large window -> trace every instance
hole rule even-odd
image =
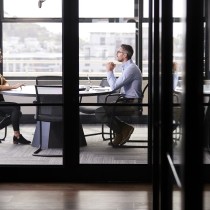
[[[3,2],[3,13],[4,15],[2,21],[2,38],[3,68],[4,75],[9,76],[34,76],[42,74],[62,74],[62,0],[47,0],[42,3],[42,7],[39,8],[37,0],[8,0]]]
[[[135,1],[125,0],[117,0],[113,1],[111,0],[105,1],[89,0],[91,1],[81,0],[79,2],[79,16],[80,20],[79,29],[79,43],[80,47],[79,56],[80,62],[79,71],[80,77],[87,77],[87,74],[94,77],[104,77],[104,65],[108,60],[112,61],[116,59],[115,56],[116,51],[122,43],[126,43],[131,45],[135,49],[135,53],[132,59],[138,63],[138,57],[136,54],[138,48],[137,39],[139,31],[138,30],[138,13],[137,4],[135,7]],[[87,7],[91,5],[96,9],[91,10],[87,10]],[[147,64],[147,55],[145,59],[143,62]],[[145,69],[147,69],[144,64]]]

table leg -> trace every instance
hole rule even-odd
[[[42,149],[53,148],[63,148],[63,127],[62,123],[52,122],[42,122]],[[40,133],[39,124],[40,122],[38,120],[36,127],[32,144],[33,147],[38,147],[40,146],[40,142],[39,137]]]
[[[84,133],[81,122],[79,122],[79,133],[80,143],[80,147],[85,146],[87,146],[87,144]]]

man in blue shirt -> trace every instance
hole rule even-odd
[[[119,146],[125,144],[129,139],[134,130],[132,126],[122,121],[116,116],[126,112],[131,114],[136,111],[140,108],[137,106],[131,106],[131,104],[136,103],[140,103],[142,98],[142,75],[140,70],[138,66],[133,62],[132,57],[134,52],[132,46],[124,44],[122,44],[116,53],[117,61],[122,63],[121,68],[122,66],[122,74],[120,77],[116,78],[114,74],[114,70],[116,66],[115,62],[109,62],[106,64],[107,76],[107,80],[110,86],[113,91],[120,89],[123,96],[123,100],[119,101],[119,103],[127,103],[129,106],[105,106],[101,107],[96,110],[96,118],[100,121],[104,123],[112,129],[115,134],[114,142],[112,142],[113,146]]]
[[[175,91],[176,88],[178,84],[178,78],[179,80],[178,71],[178,63],[177,62],[173,62],[172,67],[173,81],[173,90]]]

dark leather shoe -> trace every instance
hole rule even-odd
[[[14,136],[13,137],[13,144],[29,144],[32,142],[27,140],[20,134],[19,138],[18,138]]]
[[[134,127],[131,126],[127,124],[123,127],[121,134],[122,136],[122,141],[118,144],[122,145],[126,143],[129,139],[134,130]]]
[[[120,134],[116,134],[113,136],[115,136],[113,141],[111,143],[111,141],[107,144],[110,146],[116,147],[120,145],[119,144],[122,142],[123,138],[122,140],[122,135]]]

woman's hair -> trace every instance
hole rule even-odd
[[[127,55],[128,59],[132,59],[130,58],[132,57],[134,52],[132,46],[124,44],[122,44],[121,47],[125,52]]]

